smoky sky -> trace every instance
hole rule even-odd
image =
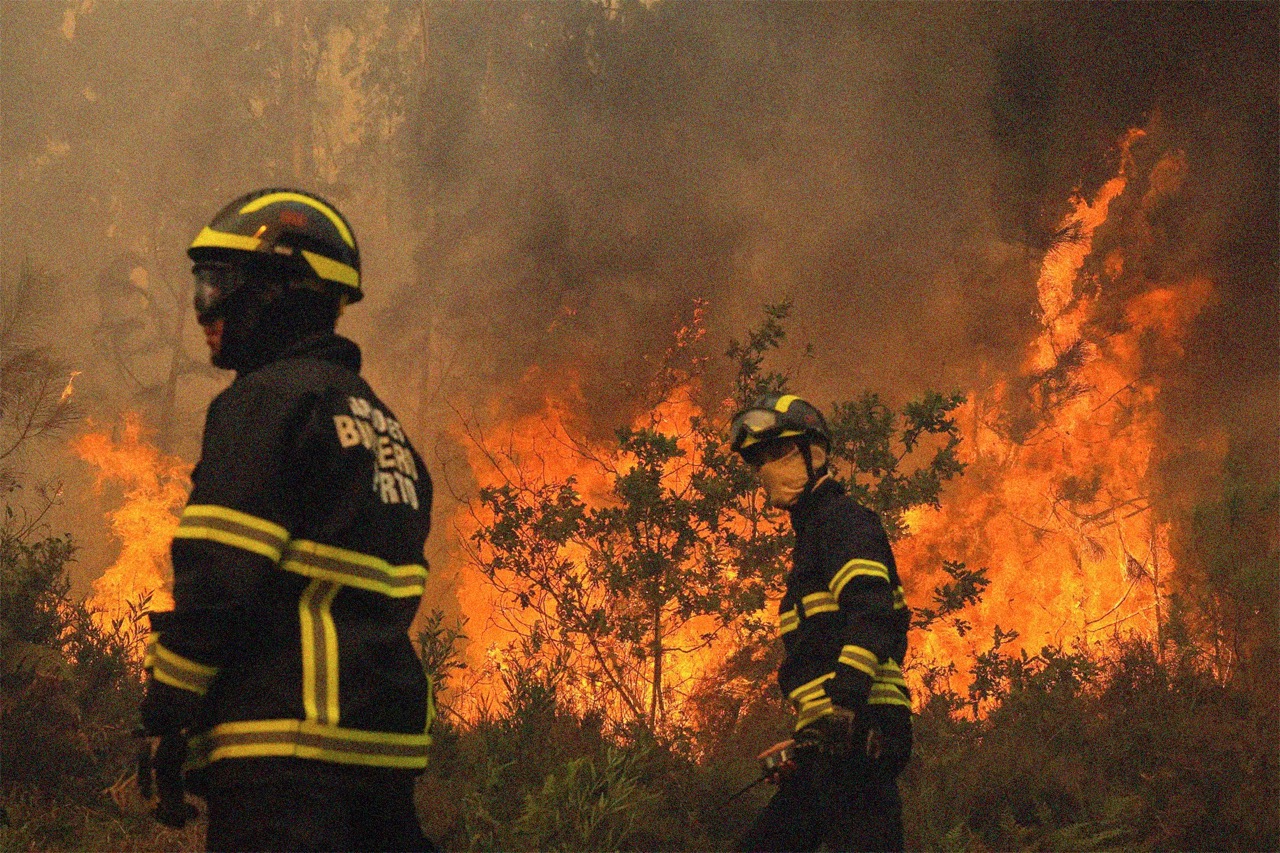
[[[967,390],[1016,365],[1036,325],[1035,272],[1073,191],[1090,192],[1115,171],[1115,144],[1131,126],[1158,126],[1161,145],[1186,152],[1191,177],[1178,205],[1162,215],[1163,275],[1206,274],[1220,298],[1199,320],[1169,391],[1172,432],[1189,441],[1207,418],[1262,464],[1275,468],[1277,409],[1277,28],[1275,4],[569,3],[3,3],[0,36],[5,286],[27,261],[60,278],[64,298],[56,349],[82,371],[83,404],[104,421],[127,407],[150,412],[169,448],[193,458],[204,404],[225,380],[202,368],[201,339],[188,318],[186,243],[218,208],[255,186],[301,186],[329,197],[353,222],[362,247],[367,300],[349,309],[341,327],[364,346],[368,373],[429,451],[463,410],[507,414],[535,408],[544,393],[576,388],[590,423],[604,430],[629,417],[634,385],[699,299],[706,300],[712,354],[757,321],[764,302],[793,301],[792,340],[815,345],[812,359],[788,354],[803,390],[823,403],[875,389],[897,400],[929,388]]]

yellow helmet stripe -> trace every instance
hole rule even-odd
[[[244,214],[253,212],[273,203],[280,202],[294,202],[304,204],[321,212],[333,223],[346,243],[354,249],[355,245],[354,239],[350,231],[339,215],[330,207],[309,196],[288,192],[281,192],[269,194],[253,200],[240,209],[239,213]]]
[[[210,227],[205,227],[196,237],[190,248],[194,249],[204,247],[233,249],[253,252],[258,250],[261,243],[261,239],[212,230]]]
[[[782,395],[777,401],[774,406],[775,410],[781,413],[787,412],[791,404],[800,398],[795,395]]]
[[[302,255],[317,275],[324,279],[346,285],[359,290],[359,273],[352,267],[340,262],[306,250],[302,250]]]

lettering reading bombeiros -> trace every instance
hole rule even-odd
[[[407,504],[417,511],[419,503],[415,484],[419,477],[417,467],[401,426],[396,419],[387,415],[363,397],[348,397],[350,415],[340,414],[333,417],[339,443],[345,449],[360,445],[369,450],[374,456],[375,469],[372,486],[374,492],[384,504]]]

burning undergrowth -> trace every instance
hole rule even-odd
[[[126,412],[117,428],[109,432],[98,430],[89,431],[71,442],[76,455],[97,468],[96,488],[117,483],[123,492],[121,505],[108,514],[112,532],[122,545],[119,556],[94,583],[87,603],[105,628],[127,622],[142,610],[167,610],[172,608],[172,575],[169,546],[186,498],[191,465],[184,460],[164,453],[151,443],[139,415]]]

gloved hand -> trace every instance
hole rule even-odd
[[[138,759],[137,775],[139,791],[144,798],[153,804],[152,812],[157,821],[172,828],[181,828],[198,815],[196,808],[186,801],[183,774],[183,766],[187,753],[187,740],[185,734],[175,732],[159,737],[147,738],[140,748]]]
[[[143,798],[153,802],[153,814],[159,823],[179,829],[198,814],[196,809],[186,801],[182,768],[187,754],[187,732],[194,723],[201,699],[194,693],[176,688],[150,678],[144,699],[140,706],[142,725],[137,734],[147,740],[140,746],[137,771],[138,786]]]
[[[796,766],[796,743],[793,738],[776,744],[756,757],[760,763],[762,778],[772,784],[777,785],[794,773]]]
[[[833,706],[832,712],[819,718],[798,731],[795,737],[797,747],[801,749],[809,748],[828,755],[842,757],[850,755],[856,747],[862,747],[862,743],[855,744],[855,740],[862,740],[859,736],[861,731],[856,715],[852,710],[839,706]]]

